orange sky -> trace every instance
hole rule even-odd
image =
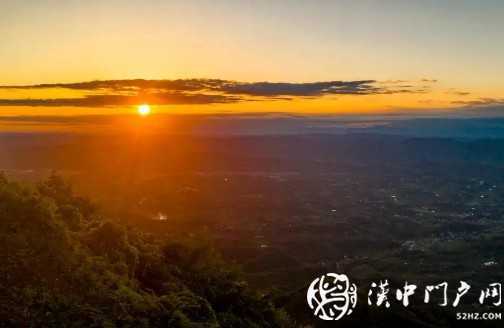
[[[352,1],[288,2],[254,1],[130,1],[7,1],[0,2],[2,43],[0,69],[0,86],[55,84],[42,88],[0,88],[0,115],[81,115],[134,113],[138,104],[154,99],[152,107],[154,113],[215,113],[270,112],[356,114],[419,110],[456,109],[461,107],[502,105],[504,101],[504,48],[502,41],[504,6],[500,1],[477,2],[464,0],[439,2],[421,1]],[[132,88],[128,94],[124,89],[71,88],[64,84],[101,80],[139,79],[164,80],[213,78],[235,83],[232,87],[202,88],[197,90],[164,88],[162,94],[152,88]],[[351,88],[343,92],[305,84],[337,81]],[[362,86],[377,90],[354,89],[353,82],[363,80],[375,81]],[[92,97],[86,101],[64,100]],[[253,84],[265,81],[267,85]],[[132,97],[119,99],[126,94]]]

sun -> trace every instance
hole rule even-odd
[[[143,104],[138,106],[137,111],[140,116],[146,116],[150,114],[151,113],[151,109],[149,105],[147,104]]]

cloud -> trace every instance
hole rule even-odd
[[[208,88],[213,88],[225,82],[224,80],[212,79],[188,79],[164,80],[128,79],[130,80],[114,80],[90,81],[74,83],[61,83],[45,84],[25,85],[15,86],[17,85],[0,86],[0,88],[7,89],[36,89],[59,88],[78,90],[102,90],[125,91],[148,89],[180,91],[196,91]]]
[[[28,98],[20,99],[0,99],[0,106],[33,106],[56,107],[64,106],[87,107],[101,107],[125,105],[135,105],[146,102],[153,105],[202,104],[235,102],[241,100],[236,97],[225,96],[221,95],[193,94],[176,93],[157,93],[141,96],[111,95],[91,95],[80,98],[64,98],[42,99],[32,99]]]
[[[244,82],[216,79],[145,80],[140,78],[133,80],[115,80],[93,81],[74,83],[64,83],[25,85],[18,86],[12,85],[0,86],[0,89],[15,89],[29,91],[35,89],[65,89],[81,91],[83,96],[74,98],[44,98],[0,99],[0,106],[66,106],[99,107],[126,105],[133,105],[144,102],[157,105],[198,104],[231,103],[255,100],[291,100],[297,97],[314,98],[330,95],[362,95],[408,93],[417,93],[426,92],[425,86],[420,88],[406,81],[388,81],[381,82],[374,80],[340,81],[328,81],[301,83],[289,82]]]
[[[471,94],[470,92],[457,90],[455,89],[450,89],[445,93],[459,96],[467,96]]]
[[[240,83],[236,82],[232,83],[226,83],[220,87],[220,91],[230,94],[239,94],[253,96],[261,96],[265,97],[276,96],[319,96],[331,94],[350,94],[357,95],[379,93],[380,89],[373,84],[377,81],[371,80],[364,80],[362,81],[334,81],[324,82],[302,83],[280,83],[268,82]]]
[[[451,103],[458,105],[460,105],[468,107],[484,107],[489,106],[504,105],[504,98],[479,98],[479,99],[464,101],[454,101]]]

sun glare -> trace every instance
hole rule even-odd
[[[143,104],[139,106],[138,107],[137,111],[139,115],[144,116],[146,116],[150,114],[151,110],[150,106],[147,104]]]

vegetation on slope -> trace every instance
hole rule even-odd
[[[277,308],[265,297],[253,291],[241,280],[234,269],[226,264],[207,245],[169,240],[161,240],[105,219],[90,201],[74,195],[70,186],[57,176],[53,176],[35,186],[23,186],[0,176],[0,323],[11,326],[128,327],[284,327],[293,325],[282,310]]]

